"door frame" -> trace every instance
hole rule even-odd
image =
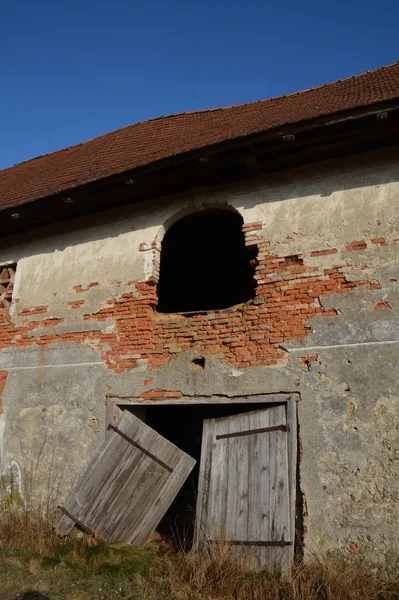
[[[289,490],[290,522],[290,533],[293,544],[292,548],[294,553],[296,513],[297,465],[298,456],[297,451],[298,447],[297,416],[297,403],[300,399],[300,395],[298,392],[279,393],[233,396],[183,396],[179,398],[153,399],[137,397],[123,397],[115,395],[108,395],[106,399],[106,436],[108,433],[108,424],[116,425],[124,406],[132,407],[137,406],[137,415],[140,419],[140,410],[146,406],[166,406],[220,404],[243,404],[266,404],[283,403],[286,407],[287,423],[289,427],[288,436],[288,468]]]

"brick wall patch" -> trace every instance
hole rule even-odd
[[[235,368],[245,369],[250,366],[277,366],[286,363],[288,353],[281,347],[288,341],[301,339],[312,332],[309,320],[318,315],[334,319],[338,314],[333,308],[323,309],[320,297],[333,294],[350,293],[352,289],[362,286],[375,290],[382,288],[377,280],[349,281],[344,274],[345,262],[328,266],[307,261],[307,256],[319,258],[339,253],[337,248],[314,250],[307,255],[289,253],[285,256],[279,256],[260,233],[261,222],[244,224],[246,246],[257,246],[257,257],[254,273],[257,284],[255,297],[248,302],[223,310],[191,315],[177,314],[162,314],[157,312],[157,277],[152,274],[146,282],[134,281],[130,282],[135,288],[134,293],[124,293],[120,297],[106,301],[103,308],[95,313],[76,317],[73,310],[84,305],[84,298],[76,298],[76,293],[82,293],[98,286],[98,282],[74,284],[68,302],[72,315],[64,319],[44,318],[49,306],[29,307],[17,312],[17,316],[39,317],[23,326],[15,325],[4,311],[0,313],[0,348],[29,346],[33,344],[46,345],[65,341],[89,345],[101,352],[102,359],[107,367],[117,373],[144,365],[150,370],[158,368],[180,353],[193,348],[201,356],[214,355]],[[69,318],[101,322],[111,318],[116,326],[111,333],[95,330],[55,334],[57,326],[63,321],[63,331]],[[362,240],[349,243],[346,250],[367,249],[367,242]],[[40,326],[48,327],[48,334],[33,338],[31,333]],[[375,309],[388,308],[384,300],[375,304]],[[372,238],[383,247],[382,238]]]
[[[2,402],[3,393],[5,386],[8,374],[8,372],[6,371],[0,371],[0,416],[3,412],[3,400]]]

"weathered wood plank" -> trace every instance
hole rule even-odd
[[[287,424],[285,403],[268,408],[223,418],[206,421],[204,426],[199,485],[200,493],[198,500],[196,535],[203,543],[220,541],[230,545],[232,554],[252,568],[264,568],[286,572],[291,565],[292,546],[263,546],[262,543],[277,542],[291,543],[290,496],[287,443],[289,431],[282,429],[267,429]],[[230,435],[250,431],[247,435]]]
[[[184,467],[183,460],[181,457],[176,465],[175,470],[179,478],[176,480],[171,477],[166,481],[162,491],[162,495],[158,494],[155,499],[149,498],[148,506],[149,510],[143,511],[144,515],[141,521],[141,526],[135,536],[131,535],[132,543],[138,545],[142,545],[147,541],[149,536],[156,527],[177,494],[176,489],[179,490],[183,484],[187,476]],[[139,518],[137,513],[136,520]]]
[[[168,508],[193,467],[196,461],[153,430],[126,410],[118,426],[124,437],[115,430],[98,454],[90,463],[76,490],[68,498],[65,507],[74,517],[84,524],[98,537],[108,542],[120,542],[140,545],[144,544]],[[63,515],[58,519],[57,530],[60,535],[64,535],[71,529],[70,525],[71,519]],[[126,438],[132,438],[134,445]]]
[[[289,494],[288,471],[288,459],[287,448],[288,436],[282,432],[277,431],[270,434],[270,463],[271,467],[270,472],[270,509],[271,515],[270,524],[269,539],[273,541],[290,541],[290,511]],[[267,568],[274,569],[278,568],[285,573],[290,566],[286,564],[290,554],[287,546],[282,552],[275,552],[274,556],[279,559],[280,564],[276,565],[274,560]],[[284,405],[273,408],[270,414],[270,425],[277,425],[286,420],[285,409]]]
[[[290,510],[290,538],[293,543],[295,541],[296,529],[296,497],[297,475],[297,465],[298,455],[297,457],[298,445],[297,416],[297,402],[300,397],[296,394],[292,394],[286,404],[287,418],[287,422],[290,426],[290,430],[288,436],[288,445],[287,449],[288,455],[288,465]],[[294,557],[294,544],[288,549],[289,563],[292,564]]]
[[[248,499],[251,510],[251,516],[248,523],[248,539],[253,540],[268,540],[269,506],[268,497],[266,501],[265,494],[269,487],[269,449],[268,436],[264,435],[253,435],[249,440],[249,454],[251,458],[249,462]],[[250,429],[256,429],[263,427],[269,427],[269,411],[254,412],[250,414]],[[255,509],[256,513],[252,513]]]
[[[282,403],[287,401],[294,394],[282,393],[274,394],[259,394],[243,396],[186,396],[176,399],[170,398],[162,399],[158,399],[135,397],[125,397],[121,396],[109,397],[107,403],[114,403],[121,406],[138,405],[187,405],[210,404],[240,404],[263,403]]]
[[[164,461],[174,465],[174,474],[169,474],[157,463],[147,458],[141,462],[139,471],[127,482],[126,487],[130,486],[131,490],[121,490],[120,495],[126,506],[126,510],[122,512],[112,531],[108,532],[110,539],[117,542],[123,536],[129,539],[131,544],[142,545],[148,538],[146,531],[147,523],[151,521],[154,530],[176,494],[173,495],[172,500],[169,499],[170,485],[174,489],[176,482],[174,478],[175,471],[179,478],[180,463],[178,454],[179,450],[172,446],[163,450]],[[136,500],[136,511],[127,518],[127,514],[130,513],[130,504]],[[160,449],[153,444],[152,448],[160,454]],[[162,498],[156,491],[162,487]],[[179,489],[184,481],[185,477],[178,488]],[[162,509],[166,503],[166,509]]]
[[[128,466],[131,455],[129,445],[119,436],[115,434],[107,441],[99,453],[99,460],[90,465],[83,476],[79,484],[69,498],[65,506],[74,516],[85,522],[88,517],[88,507],[90,507],[91,514],[96,514],[100,509],[101,504],[106,500],[110,492],[110,489],[114,489],[118,485],[118,481],[123,474],[119,469],[114,469],[117,463]],[[144,431],[140,429],[140,422],[131,422],[129,429],[130,435],[134,436],[140,443]],[[101,488],[101,495],[97,492]],[[91,527],[93,529],[94,522]]]
[[[214,419],[210,420],[205,420],[203,424],[203,431],[199,477],[199,481],[197,501],[195,526],[194,531],[194,547],[198,549],[203,548],[204,540],[208,539],[207,527],[209,526],[209,520],[205,516],[210,514],[210,503],[211,499],[210,490],[210,477],[212,453],[212,445],[211,432],[214,425]]]
[[[94,472],[98,469],[99,465],[103,463],[105,452],[112,452],[115,445],[120,442],[113,436],[105,442],[97,454],[90,461],[79,483],[69,497],[64,506],[77,518],[83,521],[80,511],[83,501],[86,497],[89,497],[89,491],[86,486],[90,486],[91,482],[90,473]],[[56,521],[56,530],[58,535],[63,536],[67,535],[71,530],[75,524],[67,515],[60,514]]]
[[[224,471],[228,463],[229,458],[228,453],[230,444],[217,442],[213,435],[216,420],[212,420],[214,426],[209,429],[210,433],[210,449],[211,453],[210,460],[210,473],[209,477],[211,486],[208,491],[209,495],[208,513],[204,525],[204,531],[208,539],[219,539],[224,535],[226,515],[226,509],[228,489],[227,481],[229,473]],[[226,485],[222,484],[226,478]],[[198,487],[201,487],[201,482]]]
[[[145,455],[140,456],[140,452],[132,453],[134,447],[121,437],[123,446],[121,453],[123,457],[123,469],[114,468],[116,459],[112,461],[113,467],[113,475],[101,489],[101,494],[97,494],[97,500],[91,505],[89,519],[92,523],[94,529],[103,531],[103,536],[110,540],[110,532],[115,531],[116,523],[118,523],[124,513],[125,507],[121,508],[121,502],[125,502],[128,506],[131,501],[128,497],[130,493],[130,489],[134,494],[141,486],[142,479],[149,477],[151,478],[154,473],[159,473],[164,474],[164,468]],[[147,430],[141,428],[140,433],[136,432],[135,437],[137,443],[146,447],[150,445],[149,435]]]
[[[249,487],[249,462],[251,458],[249,450],[250,440],[246,437],[235,437],[229,439],[229,454],[228,473],[231,479],[228,485],[228,495],[226,509],[226,540],[248,540],[248,523],[249,511],[251,510],[248,493]],[[242,430],[249,430],[249,413],[243,415],[238,419],[230,422],[230,433],[236,433]]]

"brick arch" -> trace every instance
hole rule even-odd
[[[171,220],[159,247],[160,253],[157,290],[158,302],[158,310],[163,313],[173,313],[223,309],[248,300],[254,297],[256,284],[244,232],[244,221],[240,212],[225,203],[208,203],[199,210],[189,210]]]
[[[160,251],[163,238],[170,227],[185,217],[210,210],[225,210],[233,212],[239,215],[243,218],[241,212],[226,201],[214,201],[210,202],[194,203],[179,209],[169,216],[160,227],[154,241],[154,244]]]

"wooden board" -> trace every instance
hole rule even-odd
[[[167,510],[194,466],[196,461],[126,410],[116,428],[120,431],[111,430],[111,435],[99,452],[91,461],[77,487],[69,497],[64,507],[66,513],[62,513],[57,520],[56,528],[58,535],[67,535],[75,523],[106,542],[121,542],[140,546],[144,545]]]
[[[242,558],[250,568],[263,568],[288,573],[293,557],[293,542],[290,512],[291,506],[289,476],[288,445],[288,432],[285,404],[218,419],[205,420],[204,424],[199,483],[196,526],[196,543],[201,546],[213,543],[226,544],[236,556]],[[263,429],[267,431],[253,433]]]

